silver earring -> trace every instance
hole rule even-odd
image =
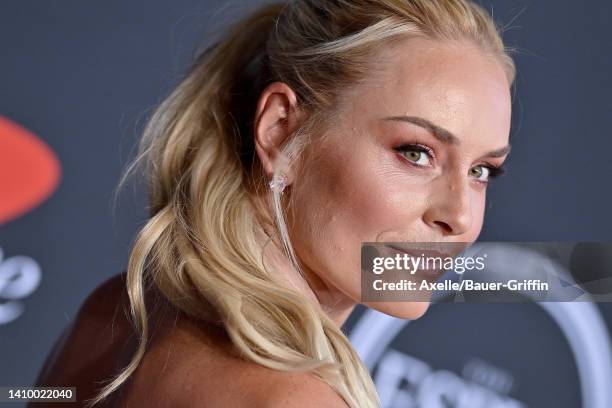
[[[286,186],[287,181],[287,177],[284,173],[280,173],[278,176],[273,176],[272,180],[269,183],[269,185],[270,189],[275,190],[282,194],[282,193]]]

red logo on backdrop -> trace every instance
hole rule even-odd
[[[41,140],[28,130],[13,122],[0,116],[0,224],[3,224],[24,214],[46,200],[57,187],[61,176],[61,169],[59,161],[52,150]]]

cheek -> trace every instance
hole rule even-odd
[[[340,157],[333,155],[321,155],[303,177],[300,185],[293,190],[293,217],[291,228],[296,251],[304,263],[324,280],[354,299],[358,299],[360,292],[360,258],[361,242],[383,241],[386,231],[410,230],[422,212],[422,208],[427,202],[422,180],[408,178],[406,171],[401,169],[393,153],[374,146],[365,146],[361,149],[353,145],[350,153],[346,153]]]

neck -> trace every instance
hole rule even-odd
[[[308,287],[326,314],[340,327],[344,324],[355,307],[357,303],[338,290],[332,285],[326,282],[311,270],[302,264],[300,264],[300,268],[303,272],[306,278],[299,277],[306,282]],[[293,273],[297,274],[296,268],[292,268]]]
[[[320,278],[320,276],[302,263],[299,265],[303,275],[296,269],[282,249],[272,240],[263,235],[259,237],[263,240],[264,256],[265,265],[280,275],[281,279],[291,288],[296,290],[304,295],[309,299],[319,305],[331,320],[339,327],[343,325],[357,304],[351,299],[338,290],[332,285]]]

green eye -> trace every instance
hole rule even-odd
[[[423,156],[423,152],[417,151],[410,151],[409,153],[408,151],[405,157],[406,157],[410,160],[416,162],[418,162],[421,158]]]
[[[432,156],[427,149],[419,145],[404,145],[406,146],[401,146],[398,150],[406,159],[415,164],[421,166],[425,166],[429,165],[431,160]]]
[[[420,144],[404,144],[395,148],[394,149],[414,165],[424,167],[430,166],[436,157],[433,150],[427,146]],[[489,164],[481,164],[471,168],[469,171],[469,176],[476,178],[480,183],[488,184],[493,179],[506,173],[505,167],[500,166],[496,166]]]
[[[490,170],[488,167],[484,166],[476,166],[470,169],[470,175],[482,181],[487,181],[489,176]]]

